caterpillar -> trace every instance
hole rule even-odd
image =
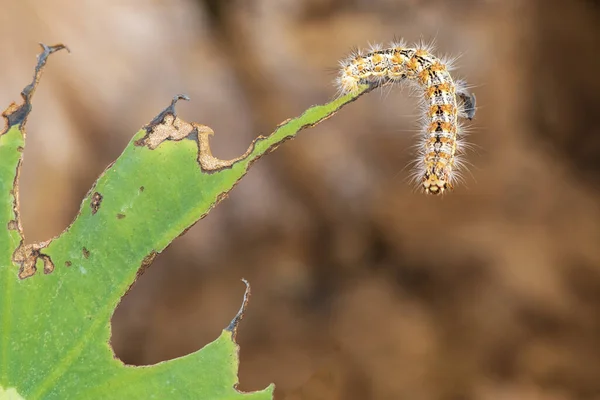
[[[339,95],[357,93],[362,85],[377,87],[390,83],[405,82],[414,82],[424,92],[422,104],[423,114],[423,135],[420,143],[416,168],[412,175],[425,193],[437,195],[452,189],[455,181],[460,178],[459,168],[464,164],[460,156],[464,146],[459,117],[471,120],[475,116],[476,104],[475,95],[469,92],[464,81],[454,81],[450,74],[453,59],[434,57],[432,45],[418,44],[408,48],[404,41],[393,41],[387,49],[379,45],[372,46],[366,53],[356,49],[345,59],[340,62],[339,74],[335,81]]]

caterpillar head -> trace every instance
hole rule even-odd
[[[451,190],[453,187],[448,174],[443,170],[438,172],[434,170],[430,171],[426,171],[422,180],[422,185],[424,190],[426,194],[431,194],[436,195],[443,194],[447,190]]]

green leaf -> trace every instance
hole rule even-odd
[[[13,104],[3,113],[8,126],[0,136],[0,398],[53,399],[98,399],[103,398],[150,399],[270,399],[274,389],[273,385],[259,392],[243,393],[237,391],[238,347],[234,338],[246,303],[232,322],[215,341],[196,352],[180,358],[145,367],[124,366],[114,355],[110,346],[110,319],[117,305],[139,275],[169,243],[206,215],[234,186],[247,172],[253,163],[304,128],[315,125],[369,90],[365,85],[358,94],[344,96],[325,105],[312,107],[299,117],[283,122],[271,136],[256,138],[245,154],[233,160],[219,160],[211,155],[208,137],[214,133],[208,126],[184,122],[175,115],[175,103],[186,96],[177,96],[169,107],[135,135],[119,158],[104,171],[87,194],[74,221],[61,235],[46,242],[29,244],[24,242],[19,214],[18,179],[25,141],[25,121],[31,109],[31,99],[48,56],[65,47],[61,45],[49,47],[43,45],[33,82],[22,91],[22,105]]]

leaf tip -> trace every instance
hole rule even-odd
[[[242,278],[242,282],[246,285],[246,289],[243,298],[242,304],[238,312],[225,330],[231,332],[234,341],[237,333],[238,326],[244,315],[246,308],[248,304],[251,293],[251,287],[249,283],[246,279]]]
[[[147,132],[142,138],[134,142],[134,146],[146,146],[152,150],[156,149],[160,144],[167,140],[181,140],[189,136],[194,130],[193,125],[178,118],[175,109],[176,104],[180,100],[184,100],[189,101],[190,99],[186,94],[179,94],[174,96],[169,106],[163,110],[149,123],[143,129]]]
[[[39,43],[43,50],[43,53],[39,56],[45,55],[46,59],[48,57],[47,56],[57,51],[65,49],[69,54],[71,52],[69,48],[65,45],[61,43],[59,43],[55,45],[48,46],[43,43]]]
[[[169,106],[159,113],[145,128],[148,133],[152,131],[154,127],[161,124],[164,120],[167,115],[171,115],[176,118],[176,114],[175,107],[179,100],[191,101],[188,95],[182,94],[176,94],[173,98]]]
[[[24,88],[21,94],[24,102],[20,105],[12,104],[1,114],[7,121],[8,128],[16,125],[23,124],[31,110],[31,99],[39,81],[44,67],[45,67],[48,57],[55,52],[64,49],[70,52],[67,46],[63,44],[58,44],[49,46],[41,43],[42,51],[39,55],[32,82]]]

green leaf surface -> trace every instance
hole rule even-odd
[[[169,107],[135,135],[119,158],[105,170],[89,191],[73,223],[58,237],[42,243],[25,244],[18,212],[18,178],[25,142],[25,121],[31,109],[31,98],[48,56],[65,46],[43,46],[33,81],[22,93],[22,105],[13,104],[3,113],[8,125],[0,136],[0,398],[51,399],[272,399],[274,386],[252,393],[237,392],[238,348],[234,338],[247,300],[239,313],[217,339],[200,350],[180,358],[145,367],[126,366],[115,357],[110,346],[110,319],[118,303],[139,275],[169,243],[202,218],[221,200],[247,172],[253,162],[305,128],[315,125],[369,90],[365,85],[358,94],[344,96],[325,105],[312,107],[299,117],[282,123],[271,136],[256,139],[245,154],[234,160],[219,160],[211,155],[208,139],[214,132],[204,125],[186,123],[175,115],[175,103],[185,96],[177,96]]]

